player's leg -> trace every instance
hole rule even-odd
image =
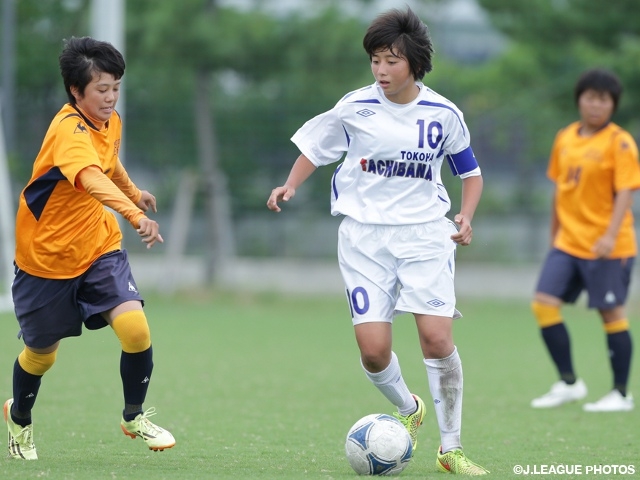
[[[162,450],[173,446],[176,442],[170,432],[150,422],[147,417],[156,413],[154,408],[143,411],[143,404],[146,398],[153,368],[153,352],[148,322],[143,310],[142,299],[136,288],[125,251],[117,251],[104,255],[96,260],[84,276],[81,295],[83,307],[87,317],[85,324],[100,327],[97,317],[104,326],[110,325],[120,341],[122,349],[120,363],[120,372],[123,386],[124,406],[121,427],[124,433],[133,438],[142,437],[151,450]]]
[[[35,348],[25,346],[23,350],[19,355],[14,363],[13,376],[13,403],[11,411],[11,416],[15,422],[23,427],[31,424],[31,413],[37,397],[41,383],[42,376],[52,367],[56,359],[59,342],[47,348]]]
[[[441,444],[444,452],[461,448],[460,437],[462,408],[463,378],[461,361],[453,342],[452,329],[452,318],[414,313],[427,374],[430,392],[433,400],[436,416],[440,430]]]
[[[409,227],[414,236],[412,241],[403,243],[395,242],[394,254],[401,260],[398,272],[399,281],[402,286],[396,308],[401,311],[412,312],[415,318],[422,354],[440,433],[441,446],[438,451],[436,463],[440,471],[473,475],[482,475],[488,473],[485,469],[467,459],[462,450],[460,439],[463,389],[463,377],[461,361],[454,343],[452,331],[453,319],[461,316],[455,307],[456,302],[454,285],[456,244],[449,239],[457,230],[450,220],[444,220]]]
[[[384,243],[388,235],[386,227],[360,224],[347,217],[342,223],[339,230],[338,251],[339,264],[344,281],[357,343],[360,349],[361,363],[367,377],[390,402],[397,407],[401,415],[408,416],[416,411],[417,403],[404,381],[398,359],[392,349],[392,337],[391,330],[397,292],[397,280],[395,274],[395,259],[386,251]]]
[[[150,336],[150,332],[146,317],[140,301],[128,301],[104,313],[105,317],[119,339],[122,347],[120,369],[125,403],[121,423],[121,428],[124,433],[132,438],[140,437],[145,441],[151,450],[162,450],[175,446],[175,440],[171,433],[149,421],[148,417],[155,414],[154,407],[143,413],[143,406],[147,393],[153,368],[153,353]]]
[[[454,275],[455,271],[455,243],[448,238],[457,230],[447,219],[408,227],[399,233],[410,240],[393,242],[393,253],[399,260],[398,275],[401,286],[396,310],[413,313],[416,323],[421,348],[442,441],[446,451],[460,447],[460,423],[462,399],[462,371],[459,358],[453,342],[452,329],[453,316],[460,316],[455,307]]]
[[[153,353],[151,344],[150,329],[140,301],[128,301],[102,314],[109,324],[120,341],[122,349],[120,363],[120,372],[123,385],[123,390],[125,402],[123,413],[124,421],[130,421],[143,412],[143,404],[146,397],[153,369]]]
[[[586,397],[587,391],[586,386],[582,380],[576,377],[572,359],[570,336],[562,317],[561,308],[563,302],[573,303],[584,286],[578,263],[579,260],[555,249],[550,251],[543,265],[534,298],[531,305],[532,311],[540,330],[541,336],[549,354],[558,372],[559,380],[553,384],[549,392],[532,400],[531,406],[535,408],[551,408]]]
[[[416,401],[409,390],[404,380],[398,359],[391,347],[391,322],[370,322],[354,325],[356,340],[360,350],[361,358],[361,364],[367,377],[390,402],[397,407],[400,414],[406,416],[413,414],[417,408]]]
[[[629,328],[629,322],[624,307],[620,307],[612,311],[601,311],[603,322],[603,326],[606,334],[612,372],[613,372],[613,389],[618,391],[623,397],[627,397],[627,388],[630,371],[633,346]]]
[[[558,298],[541,292],[537,292],[534,297],[531,306],[532,311],[539,327],[544,343],[557,370],[561,380],[568,384],[573,384],[577,381],[572,361],[570,337],[565,325],[561,311],[562,301]]]
[[[32,411],[39,393],[43,375],[55,364],[60,339],[70,336],[79,336],[82,330],[82,318],[75,302],[76,280],[54,280],[34,277],[18,269],[12,287],[12,293],[16,315],[20,328],[20,335],[24,341],[25,346],[14,363],[13,374],[13,397],[5,402],[3,411],[9,432],[9,456],[13,458],[35,460],[37,456],[33,435]]]
[[[462,406],[463,394],[463,373],[461,361],[457,349],[454,345],[452,331],[452,318],[429,315],[415,314],[416,320],[430,389],[440,433],[440,447],[437,454],[436,465],[440,471],[449,473],[473,475],[484,475],[489,471],[468,459],[462,450],[461,439]]]
[[[613,377],[613,389],[598,401],[584,405],[583,410],[593,412],[622,411],[632,411],[634,407],[633,397],[627,390],[632,354],[632,341],[629,329],[629,323],[624,304],[627,298],[632,266],[632,259],[616,260],[601,260],[596,263],[595,271],[588,284],[589,298],[589,306],[598,309],[603,322]]]
[[[13,376],[13,398],[6,400],[2,411],[9,430],[9,456],[13,458],[31,460],[37,459],[37,454],[33,438],[33,427],[31,414],[40,388],[42,376],[52,367],[55,362],[59,341],[53,345],[45,348],[25,347],[14,363]]]
[[[424,403],[420,397],[411,393],[403,378],[398,358],[391,348],[392,340],[391,322],[368,322],[354,325],[356,338],[361,354],[361,364],[367,377],[373,384],[398,410],[393,414],[400,422],[404,424],[411,437],[414,453],[417,446],[417,435],[418,427],[422,424],[426,410]]]

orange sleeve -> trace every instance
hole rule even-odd
[[[105,175],[100,171],[98,167],[90,166],[82,170],[78,173],[77,177],[82,187],[87,193],[103,204],[121,214],[134,228],[138,228],[140,219],[147,218],[142,211]]]
[[[546,174],[548,179],[549,179],[556,184],[559,176],[558,154],[560,147],[560,137],[564,130],[564,129],[556,134],[552,147],[548,165]]]
[[[637,146],[632,136],[626,132],[621,132],[614,141],[614,156],[615,160],[614,181],[614,185],[615,191],[624,190],[628,189],[633,190],[640,188],[640,169]]]
[[[142,193],[129,177],[126,170],[118,158],[111,180],[135,205],[141,199]]]

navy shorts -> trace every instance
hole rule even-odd
[[[625,304],[628,294],[632,270],[635,257],[619,259],[596,259],[592,260],[582,259],[568,254],[557,249],[552,249],[548,254],[542,268],[536,291],[559,298],[566,303],[574,303],[582,291],[586,290],[588,294],[588,307],[600,310],[609,310]]]
[[[51,346],[62,338],[81,335],[83,322],[87,329],[95,330],[108,325],[101,314],[125,302],[135,300],[144,301],[139,294],[131,272],[126,250],[118,250],[103,255],[97,259],[86,272],[76,278],[68,279],[48,279],[30,275],[17,268],[12,288],[12,292],[15,311],[20,327],[19,337],[22,336],[26,345],[35,348],[43,348]]]

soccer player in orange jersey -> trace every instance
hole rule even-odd
[[[13,397],[5,402],[3,410],[9,433],[9,456],[18,459],[37,460],[31,415],[44,373],[54,364],[62,338],[81,335],[83,324],[88,329],[98,329],[109,325],[118,337],[122,347],[120,366],[124,397],[121,429],[127,436],[142,438],[153,451],[173,447],[175,441],[171,433],[147,420],[154,408],[143,412],[142,405],[145,399],[153,367],[150,331],[143,309],[143,302],[131,273],[126,251],[121,248],[122,235],[116,217],[106,206],[121,214],[134,228],[148,248],[162,241],[158,224],[144,214],[149,210],[156,211],[156,198],[148,192],[139,189],[129,178],[118,156],[122,133],[121,120],[115,109],[125,68],[124,58],[111,44],[85,37],[69,39],[58,61],[69,101],[53,118],[33,167],[32,177],[20,195],[16,223],[15,279],[11,289],[24,347],[13,365]]]
[[[588,295],[588,307],[598,310],[605,331],[613,374],[613,389],[597,401],[583,405],[583,409],[590,412],[631,411],[634,407],[633,397],[627,390],[632,350],[628,318],[625,309],[632,269],[637,251],[631,206],[634,191],[640,188],[640,169],[636,143],[629,133],[611,121],[622,92],[622,86],[618,78],[608,70],[594,69],[582,74],[575,86],[575,97],[581,120],[567,126],[557,134],[551,153],[547,174],[556,186],[551,221],[552,246],[543,265],[532,306],[533,312],[541,329],[542,337],[559,374],[559,381],[553,384],[549,392],[531,402],[533,408],[550,408],[587,397],[587,388],[583,380],[576,376],[572,361],[569,335],[560,313],[563,303],[574,303],[583,289]]]

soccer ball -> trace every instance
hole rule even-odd
[[[370,414],[360,419],[352,426],[347,435],[345,444],[346,456],[352,468],[360,475],[393,475],[398,474],[406,468],[412,456],[413,450],[410,436],[404,425],[398,420],[392,416],[384,414]]]

